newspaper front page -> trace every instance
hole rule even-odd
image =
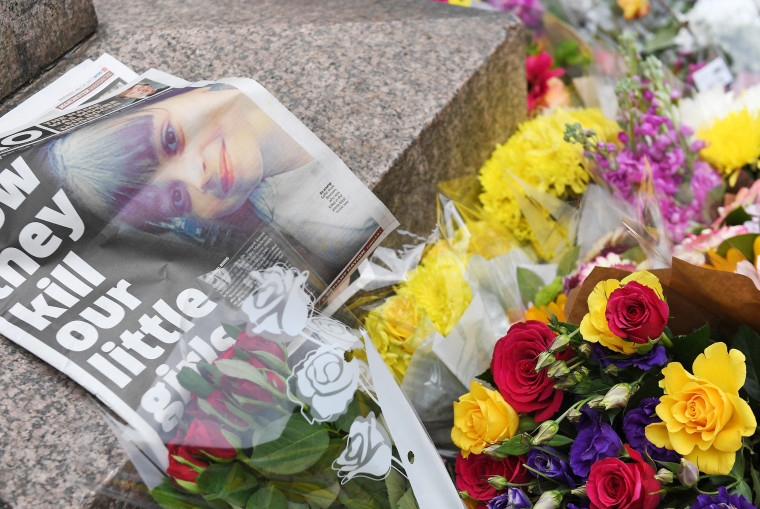
[[[60,116],[38,111],[40,121],[1,135],[0,147],[0,332],[77,381],[135,429],[152,463],[166,468],[166,444],[174,434],[188,396],[176,379],[181,367],[198,360],[211,362],[234,342],[224,324],[235,324],[243,299],[263,282],[251,275],[274,265],[299,274],[316,303],[325,302],[374,247],[398,224],[390,213],[333,152],[254,80],[234,79],[191,84],[157,71],[149,71],[113,95],[113,89],[75,98],[76,105]]]

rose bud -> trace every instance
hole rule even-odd
[[[635,392],[636,387],[630,384],[624,383],[619,383],[609,389],[602,399],[601,405],[608,410],[616,408],[624,408],[627,404],[631,396]]]
[[[673,482],[674,476],[672,472],[666,468],[662,468],[656,473],[655,478],[661,485],[669,484]]]
[[[498,461],[504,459],[507,455],[499,451],[500,444],[495,444],[487,447],[483,450],[483,454],[485,454],[491,458]]]
[[[556,383],[554,387],[558,390],[566,390],[571,389],[585,380],[588,376],[588,369],[584,367],[579,368],[571,372],[564,378]]]
[[[509,481],[505,477],[496,475],[488,478],[488,483],[495,489],[500,491],[507,487]]]
[[[699,479],[699,470],[695,464],[682,457],[677,473],[677,478],[681,484],[687,487],[692,487],[696,485]]]
[[[533,509],[555,509],[559,507],[562,500],[562,493],[558,491],[553,490],[551,491],[547,491],[543,493],[535,504],[534,503]]]
[[[556,337],[552,343],[548,351],[552,353],[555,353],[563,351],[567,348],[570,343],[570,338],[565,334],[561,334]]]
[[[549,420],[543,422],[538,428],[531,440],[531,445],[538,446],[547,443],[555,436],[559,429],[559,424],[555,421]]]
[[[604,372],[609,375],[614,377],[618,375],[619,373],[619,369],[615,364],[611,364],[609,365],[603,369]]]
[[[536,361],[535,372],[537,373],[546,368],[556,361],[556,358],[554,354],[548,351],[542,351],[538,356]]]
[[[583,342],[575,348],[575,353],[579,356],[583,358],[590,358],[593,352],[593,347],[589,343]]]
[[[572,490],[571,491],[570,493],[575,496],[580,497],[585,497],[587,496],[586,489],[586,485],[583,485],[579,487]]]
[[[569,422],[575,423],[579,421],[583,414],[577,407],[575,408],[574,408],[568,412],[566,417]]]
[[[551,378],[560,378],[570,373],[569,369],[566,362],[561,360],[557,360],[550,365],[547,369],[547,375]]]
[[[594,409],[600,409],[604,408],[604,406],[602,402],[604,398],[602,397],[604,396],[596,396],[588,401],[586,404],[591,408]]]

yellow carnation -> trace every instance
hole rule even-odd
[[[479,178],[483,191],[480,196],[484,211],[513,233],[518,240],[532,243],[538,249],[537,241],[513,191],[513,186],[507,172],[511,173],[526,183],[561,199],[575,199],[584,192],[590,177],[583,165],[583,148],[579,145],[564,141],[565,124],[578,122],[586,129],[595,129],[601,142],[614,142],[618,131],[617,124],[607,118],[597,109],[588,109],[573,111],[558,108],[546,114],[520,124],[516,133],[503,145],[499,145],[479,171]]]
[[[398,380],[402,380],[405,374],[412,355],[421,342],[427,335],[422,319],[422,314],[416,305],[412,297],[405,295],[395,295],[390,297],[381,305],[369,312],[364,322],[365,328],[385,363],[391,370]]]
[[[454,402],[454,427],[451,434],[453,443],[462,450],[462,457],[467,458],[470,453],[479,454],[488,446],[501,440],[514,437],[519,424],[519,417],[514,408],[505,401],[498,391],[489,390],[475,380],[470,383],[470,392],[460,397],[458,402]]]
[[[438,332],[445,336],[450,332],[472,300],[472,292],[463,275],[467,257],[460,258],[457,254],[446,248],[445,243],[438,243],[432,247],[417,267],[409,273],[409,279],[397,287],[397,294],[412,297],[420,308],[427,314]]]
[[[687,372],[680,363],[674,362],[663,368],[664,379],[659,383],[665,393],[655,410],[663,422],[648,425],[645,431],[647,439],[657,446],[674,450],[707,474],[727,475],[733,467],[737,451],[742,447],[742,436],[752,436],[757,426],[756,419],[747,403],[739,397],[738,392],[745,382],[746,374],[745,356],[735,348],[729,351],[724,343],[716,343],[709,346],[693,363],[693,375]]]
[[[664,300],[662,287],[657,277],[647,271],[636,271],[620,281],[613,279],[598,282],[588,298],[588,305],[589,311],[583,318],[580,325],[580,331],[585,341],[596,342],[614,351],[625,354],[634,354],[639,344],[621,338],[611,332],[606,316],[607,301],[612,292],[631,281],[637,282],[654,290],[659,299]]]
[[[724,178],[735,175],[743,166],[756,163],[760,155],[760,116],[743,109],[731,113],[723,118],[717,120],[711,125],[698,131],[696,137],[706,142],[708,146],[700,151],[700,156],[723,174]]]

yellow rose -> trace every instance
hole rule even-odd
[[[707,474],[727,475],[733,467],[737,450],[742,447],[742,437],[752,435],[757,427],[756,419],[747,403],[738,396],[738,392],[745,382],[746,372],[745,357],[740,351],[733,349],[729,352],[725,343],[716,343],[709,346],[693,363],[693,375],[687,372],[680,363],[674,362],[663,368],[664,381],[659,382],[665,393],[655,410],[663,422],[648,425],[645,431],[647,439],[657,446],[674,450],[698,466],[699,470]]]
[[[517,412],[503,398],[498,391],[489,390],[476,381],[471,381],[470,392],[460,397],[458,402],[454,402],[454,427],[451,434],[452,440],[461,450],[464,458],[468,457],[470,453],[481,454],[484,448],[496,442],[515,435],[519,424],[519,418]]]
[[[614,351],[628,355],[635,353],[639,344],[624,339],[612,333],[609,327],[606,315],[607,302],[612,292],[632,281],[651,288],[659,299],[664,300],[662,287],[657,277],[647,271],[636,271],[620,281],[612,279],[598,282],[588,298],[588,305],[589,311],[583,318],[580,325],[581,334],[586,341],[598,343]]]
[[[406,295],[393,295],[381,305],[371,311],[365,319],[364,325],[378,351],[386,364],[400,381],[404,376],[412,355],[431,327],[421,330],[422,315],[416,305],[413,297]]]

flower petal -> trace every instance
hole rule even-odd
[[[726,343],[718,342],[706,348],[704,352],[695,359],[693,366],[693,371],[695,376],[709,381],[728,393],[737,394],[739,389],[743,387],[746,377],[745,355],[738,350],[733,349],[728,353]]]
[[[715,449],[709,449],[705,451],[696,448],[691,453],[684,456],[687,460],[695,464],[702,473],[713,475],[725,475],[729,474],[734,464],[736,456],[736,452],[722,452]]]

